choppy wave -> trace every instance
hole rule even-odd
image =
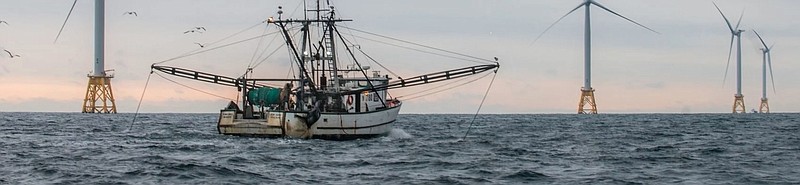
[[[131,114],[106,115],[62,113],[0,113],[0,173],[0,184],[286,184],[600,184],[800,184],[800,114],[739,115],[719,114],[557,115],[489,115],[479,116],[468,136],[464,138],[471,115],[401,115],[391,133],[383,138],[347,141],[248,138],[218,135],[215,126],[216,114],[146,114],[131,126]]]

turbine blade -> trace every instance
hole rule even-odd
[[[771,50],[774,46],[776,44],[772,44],[768,49],[768,50],[772,51]]]
[[[585,5],[587,3],[582,3],[558,19],[544,30],[540,35],[536,37],[536,39],[529,45],[532,45],[536,43],[542,36],[554,26],[567,16],[574,12],[578,9]]]
[[[765,50],[768,51],[769,51],[770,47],[768,47],[760,35],[756,30],[753,30],[754,32],[760,40],[763,45]]]
[[[727,25],[732,33],[735,33],[735,31],[733,27],[731,25],[729,21],[719,7],[713,2],[712,2],[716,8],[722,16],[724,19]]]
[[[742,19],[744,14],[744,10],[742,10],[742,12],[737,22],[735,29],[738,30]]]
[[[56,37],[54,41],[54,45],[56,43],[62,32],[68,20],[72,13],[77,2],[77,0],[74,0],[74,1],[71,8],[69,12]]]
[[[730,44],[728,57],[726,65],[725,73],[723,81],[723,87],[724,87],[727,77],[727,76],[729,69],[730,61],[732,53],[733,46],[734,42],[734,37],[732,34]]]
[[[592,4],[593,4],[611,13],[639,26],[651,31],[655,33],[660,34],[660,33],[650,28],[632,20],[624,16],[613,11],[598,3],[593,1],[588,2]]]
[[[776,88],[775,86],[773,70],[771,62],[771,56],[770,52],[767,52],[767,60],[770,72],[770,78],[772,82],[773,92],[777,94]]]

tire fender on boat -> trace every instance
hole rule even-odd
[[[314,108],[309,111],[306,116],[305,119],[306,124],[307,128],[311,128],[315,122],[316,123],[319,120],[321,116],[321,112],[320,107],[322,106],[323,102],[321,101],[317,101],[315,104]]]

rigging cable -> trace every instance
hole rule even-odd
[[[158,73],[156,73],[158,76],[166,80],[176,84],[202,93],[213,96],[223,99],[234,101],[233,99],[218,95],[208,92],[180,83],[171,79],[169,79],[165,77]]]
[[[248,64],[248,68],[254,64],[256,60],[256,55],[260,54],[259,53],[259,51],[264,41],[264,37],[262,37],[259,41],[257,46],[250,60],[250,63]],[[268,29],[268,27],[265,27],[263,33],[262,31],[262,35],[267,33]],[[273,40],[277,37],[278,36],[274,37],[273,36]],[[269,47],[269,45],[268,44],[265,48]],[[263,56],[263,51],[261,53]],[[270,45],[271,43],[272,41],[270,41]],[[266,25],[269,26],[269,24]]]
[[[262,61],[267,59],[263,57],[267,52],[268,51],[267,48],[270,48],[276,39],[277,39],[278,35],[275,35],[269,42],[269,44],[265,47],[263,49],[258,56],[259,57],[255,57],[248,66],[259,65],[254,63],[256,63],[260,60]],[[285,45],[280,45],[277,47],[282,47]],[[268,59],[271,56],[267,56]],[[265,59],[262,59],[263,58]]]
[[[139,101],[132,121],[130,125],[129,126],[128,131],[130,131],[135,123],[137,117],[146,91],[149,84],[150,78],[154,72],[152,69],[151,70],[148,76],[144,87]]]
[[[398,45],[399,44],[394,44],[382,41],[371,39],[365,37],[354,35],[350,35],[357,38],[359,38],[364,39],[370,41],[388,45],[393,46],[400,48],[411,50],[415,51],[429,54],[448,58],[466,61],[480,64],[484,64],[486,63],[480,61],[469,59],[461,58],[459,57],[446,55],[429,51],[427,51],[410,47]]]
[[[472,56],[451,51],[446,50],[433,47],[425,45],[415,43],[386,36],[357,29],[344,26],[342,26],[342,27],[353,30],[354,31],[363,33],[371,35],[388,39],[396,41],[414,45],[426,48],[435,50],[460,56],[475,59],[473,60],[481,61],[489,63],[493,63],[495,61],[493,61]]]
[[[248,68],[249,69],[245,70],[250,72],[251,76],[253,75],[252,72],[252,70],[256,68],[266,61],[272,56],[276,53],[282,48],[286,46],[285,45],[281,45],[279,46],[269,54],[265,57],[262,60],[261,58],[263,57],[267,50],[266,50],[277,37],[277,35],[270,41],[270,45],[269,45],[263,49],[266,49],[262,52],[261,53],[257,59],[260,61],[257,63],[255,63],[255,60],[248,64]],[[245,73],[244,75],[241,75],[246,78],[245,75],[248,73],[246,71]],[[299,34],[300,31],[298,31],[295,35]]]
[[[488,73],[480,77],[456,85],[451,87],[448,87],[443,89],[436,90],[440,88],[446,87],[447,85],[440,86],[413,93],[400,96],[396,97],[398,98],[405,98],[403,100],[410,100],[415,99],[442,92],[466,85],[486,77],[490,74]],[[450,84],[455,84],[455,83],[469,79],[470,78],[462,78]],[[425,93],[433,90],[437,91],[434,91],[429,93]],[[403,97],[410,96],[412,97],[406,98]],[[424,92],[425,94],[417,95]]]
[[[469,133],[473,124],[479,113],[485,101],[492,86],[497,74],[497,70],[495,70],[494,73],[494,75],[490,83],[478,108],[474,116],[473,117],[472,121],[471,121],[467,131],[462,139],[463,140],[465,140]]]
[[[257,67],[268,59],[278,51],[285,46],[283,45],[281,45],[269,54],[263,59],[254,65],[253,64],[251,68],[255,68]]]
[[[278,51],[282,48],[286,46],[287,45],[281,45],[273,51],[268,55],[260,61],[254,65],[253,64],[252,68],[256,68],[268,59]],[[299,30],[292,36],[295,36],[301,32],[303,30]],[[257,58],[260,59],[263,55],[265,53],[267,52],[262,52],[262,54]],[[277,38],[277,34],[275,38],[274,36],[272,41],[269,42],[271,43]],[[268,48],[271,44],[267,46]],[[265,48],[266,50],[266,47]]]
[[[392,71],[391,70],[380,63],[372,57],[364,52],[361,48],[362,47],[355,47],[358,51],[365,55],[366,57],[380,66],[388,72],[397,77],[399,77],[401,76],[397,74]],[[350,42],[349,39],[348,42]]]
[[[277,32],[273,32],[253,37],[238,41],[230,43],[220,46],[204,50],[202,50],[203,48],[196,49],[192,51],[186,53],[182,55],[155,63],[154,64],[156,65],[161,64],[179,59],[199,54],[218,49],[245,42],[271,35],[280,33],[280,31],[275,31]],[[242,32],[249,30],[258,25],[256,25],[252,27],[230,36],[215,42],[208,44],[209,45],[213,45],[239,34]]]
[[[197,51],[196,50],[180,56],[165,60],[160,62],[154,63],[156,65],[175,60],[199,54],[218,49],[226,47],[237,44],[256,39],[266,36],[279,33],[280,32],[272,32],[274,33],[265,34],[242,40],[227,44],[208,49],[207,50]]]
[[[206,46],[210,46],[218,43],[223,41],[240,34],[244,32],[254,28],[258,26],[267,22],[266,20],[265,20],[261,22],[253,25],[254,26],[249,27],[238,32],[223,38],[214,42],[213,42],[206,44]],[[204,48],[199,48],[192,51],[185,53],[184,55],[190,54],[192,53],[200,50]]]

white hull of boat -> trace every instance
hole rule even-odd
[[[307,112],[274,111],[264,113],[265,118],[251,119],[244,119],[242,114],[237,114],[235,110],[222,110],[220,114],[220,119],[218,125],[218,129],[221,134],[232,135],[270,137],[312,138],[343,140],[362,138],[367,138],[386,135],[391,132],[392,129],[400,110],[401,104],[397,104],[391,108],[359,113],[320,113],[320,118],[308,129],[306,122]]]

